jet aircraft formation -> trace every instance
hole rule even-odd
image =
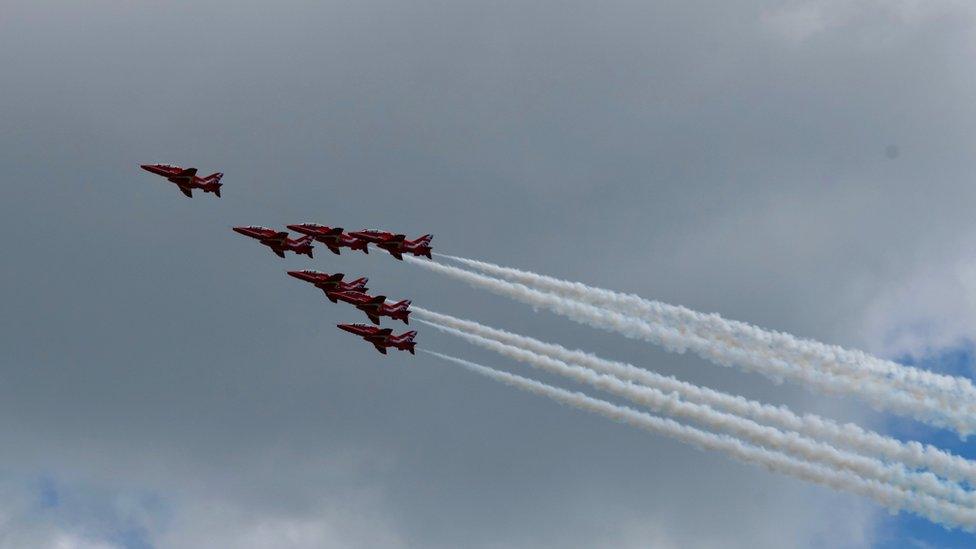
[[[336,255],[341,255],[341,247],[368,254],[370,243],[386,251],[393,257],[402,261],[404,253],[431,258],[431,234],[426,234],[410,241],[404,234],[368,229],[347,232],[342,228],[310,223],[286,225],[289,230],[303,235],[293,239],[289,232],[261,226],[246,226],[232,227],[233,231],[256,240],[283,259],[288,251],[313,258],[314,242],[321,243]],[[367,278],[363,277],[346,282],[343,273],[331,274],[313,270],[287,271],[290,276],[309,283],[324,292],[326,298],[333,303],[345,302],[362,311],[375,326],[355,323],[337,325],[341,330],[360,336],[385,355],[389,348],[407,351],[414,355],[416,331],[408,331],[395,336],[392,329],[379,327],[383,316],[409,324],[410,299],[387,304],[386,296],[368,294]],[[216,173],[201,178],[196,175],[197,169],[165,164],[142,164],[142,169],[165,178],[176,185],[183,194],[192,198],[192,190],[197,189],[220,197],[223,173]]]
[[[498,382],[698,447],[722,452],[740,462],[759,465],[768,470],[873,499],[893,512],[906,509],[945,526],[976,531],[976,461],[918,441],[907,441],[812,414],[799,414],[782,405],[773,406],[667,376],[632,365],[461,319],[416,308],[421,321],[493,352],[631,402],[630,407],[425,349],[428,353]],[[407,258],[420,266],[539,309],[546,309],[585,325],[662,346],[668,351],[689,352],[716,364],[762,374],[778,382],[789,379],[822,394],[863,396],[880,411],[892,411],[938,428],[951,428],[963,437],[976,431],[972,405],[976,390],[969,378],[935,373],[850,350],[628,294],[481,261],[444,256],[473,270]],[[394,335],[392,328],[381,326],[382,316],[409,324],[410,300],[387,303],[385,295],[370,296],[366,277],[346,281],[344,273],[326,273],[308,269],[286,273],[315,287],[332,303],[348,303],[363,312],[372,323],[337,324],[339,329],[362,338],[385,356],[392,349],[415,353],[415,330]],[[306,223],[285,226],[303,236],[292,238],[288,231],[256,226],[232,228],[238,233],[257,240],[283,259],[288,251],[312,258],[315,241],[341,256],[341,248],[368,253],[371,245],[402,261],[404,253],[431,258],[430,234],[409,241],[403,234],[372,230],[346,232],[343,228]],[[193,168],[154,164],[141,167],[172,182],[189,198],[195,188],[220,197],[220,172],[200,179]]]

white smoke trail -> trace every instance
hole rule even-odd
[[[684,333],[671,327],[649,323],[641,319],[530,288],[521,284],[509,282],[459,268],[404,255],[406,262],[446,275],[503,296],[518,300],[537,308],[544,308],[586,325],[622,334],[628,337],[645,340],[662,346],[669,351],[681,353],[689,349],[705,359],[724,366],[736,366],[765,375],[778,382],[785,378],[797,381],[826,394],[843,394],[860,396],[877,409],[909,416],[938,427],[956,428],[960,433],[976,430],[976,416],[946,409],[933,399],[903,392],[872,379],[855,380],[825,372],[798,367],[781,359],[747,352],[743,349],[729,348],[695,335]]]
[[[872,375],[908,392],[920,391],[923,386],[947,407],[955,406],[972,413],[976,412],[976,388],[969,379],[932,372],[881,359],[863,352],[800,338],[787,333],[768,330],[743,322],[728,320],[716,314],[706,314],[638,296],[590,286],[522,270],[455,256],[436,254],[490,275],[593,305],[607,308],[648,320],[685,328],[708,339],[765,353],[773,352],[787,360],[834,373],[845,373],[857,377]]]
[[[781,453],[750,445],[730,436],[711,433],[668,419],[659,417],[590,397],[581,393],[568,391],[533,380],[493,369],[461,359],[430,351],[423,351],[499,382],[587,411],[658,434],[668,436],[703,449],[722,451],[738,461],[760,465],[770,470],[836,489],[868,497],[892,510],[909,510],[942,525],[973,531],[976,526],[976,511],[923,494],[915,493],[876,481],[864,479],[848,471],[840,471],[800,460]]]
[[[532,338],[489,327],[479,323],[414,307],[414,315],[432,321],[432,326],[439,324],[573,364],[657,389],[666,393],[677,393],[682,399],[720,409],[731,413],[829,442],[854,451],[919,468],[924,468],[951,480],[967,482],[976,485],[976,462],[949,453],[930,445],[924,445],[914,441],[904,442],[862,428],[854,424],[839,424],[829,419],[811,414],[798,415],[785,406],[773,406],[689,383],[629,364],[604,359],[589,353],[543,342]]]
[[[438,329],[505,356],[627,399],[658,414],[693,421],[709,429],[722,431],[756,445],[790,454],[807,461],[816,462],[835,468],[851,471],[865,478],[880,481],[906,489],[915,490],[969,507],[976,503],[976,495],[963,489],[954,483],[944,482],[931,473],[908,471],[902,463],[886,464],[875,459],[841,450],[824,443],[815,441],[793,432],[784,432],[739,416],[716,411],[708,406],[684,401],[675,393],[667,394],[654,388],[638,385],[582,367],[570,365],[560,360],[431,322],[426,322]]]

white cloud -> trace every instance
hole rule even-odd
[[[862,33],[867,45],[887,42],[904,30],[941,19],[971,17],[976,9],[972,2],[956,0],[799,0],[762,11],[761,21],[767,28],[786,39],[795,42],[802,42],[824,32],[840,30]]]
[[[349,498],[342,502],[332,502],[291,514],[247,508],[225,501],[193,501],[179,511],[170,527],[155,540],[160,548],[187,548],[234,547],[240,549],[260,549],[271,547],[286,549],[305,549],[359,547],[375,547],[394,548],[405,546],[397,533],[369,502],[361,498]]]
[[[81,538],[75,535],[62,533],[56,535],[50,544],[50,549],[119,549],[120,546],[100,541],[94,541]],[[38,547],[38,549],[44,549],[43,545]]]
[[[25,486],[6,483],[3,487],[3,497],[0,501],[0,549],[121,549],[121,546],[115,544],[100,535],[91,533],[87,525],[72,523],[61,520],[54,514],[49,514],[38,508],[31,492]]]
[[[908,353],[918,356],[943,348],[957,345],[966,340],[972,340],[976,331],[976,261],[971,257],[959,257],[934,259],[930,262],[925,262],[902,278],[881,284],[873,302],[869,304],[864,314],[865,337],[870,348],[890,356]]]
[[[242,549],[260,549],[271,547],[290,549],[361,547],[397,548],[406,545],[384,516],[382,499],[375,490],[337,491],[310,505],[285,509],[232,499],[202,496],[198,493],[185,493],[167,499],[165,505],[146,505],[132,493],[102,486],[57,484],[57,503],[46,505],[39,504],[36,482],[1,482],[4,497],[0,502],[0,549],[122,549],[133,536],[161,549],[232,547]]]
[[[22,549],[26,548],[37,549],[122,549],[122,546],[111,543],[107,541],[84,537],[76,533],[62,531],[57,525],[47,525],[42,527],[37,525],[27,525],[19,521],[16,525],[8,525],[0,535],[0,549]]]

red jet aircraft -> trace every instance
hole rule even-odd
[[[192,197],[192,189],[199,189],[206,193],[214,193],[217,197],[221,196],[221,180],[223,173],[217,172],[202,178],[197,176],[197,168],[189,168],[185,169],[181,167],[163,164],[147,164],[140,167],[151,173],[165,177],[169,181],[177,185],[181,192],[188,197]]]
[[[378,247],[385,250],[397,259],[402,260],[402,253],[411,253],[417,256],[425,256],[432,259],[430,243],[432,239],[432,235],[428,234],[420,237],[413,241],[405,239],[405,235],[391,233],[383,231],[369,230],[365,230],[351,232],[347,234],[364,241],[375,244]]]
[[[306,255],[312,258],[313,256],[312,252],[313,248],[311,236],[307,236],[297,239],[291,239],[286,231],[277,231],[271,228],[256,226],[250,226],[248,227],[234,227],[233,230],[238,233],[259,240],[261,244],[268,246],[274,253],[280,257],[285,258],[284,251],[292,251],[300,255]]]
[[[416,344],[413,339],[417,333],[416,331],[409,331],[399,335],[392,335],[392,329],[387,328],[383,329],[373,326],[362,324],[337,324],[340,329],[359,336],[373,344],[378,351],[383,354],[387,354],[387,348],[391,347],[400,350],[406,350],[412,354],[416,354],[414,349]]]
[[[380,325],[380,316],[387,316],[395,320],[402,320],[406,325],[408,322],[410,299],[387,305],[385,296],[378,296],[374,297],[360,291],[344,291],[342,292],[332,292],[332,296],[339,300],[353,305],[358,309],[364,312],[373,324]]]
[[[310,283],[323,291],[328,299],[334,303],[337,303],[337,299],[334,294],[337,292],[346,292],[350,291],[359,292],[364,292],[368,290],[366,284],[369,280],[365,277],[347,282],[343,282],[344,273],[330,274],[312,270],[303,270],[301,271],[287,271],[288,274],[293,277]]]
[[[360,250],[368,254],[368,243],[343,232],[343,228],[325,226],[312,223],[305,223],[301,224],[287,225],[290,230],[311,236],[317,241],[322,243],[335,254],[340,255],[340,247],[347,247],[353,250]]]

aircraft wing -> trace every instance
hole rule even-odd
[[[386,355],[387,353],[386,347],[374,342],[374,347],[382,354]]]
[[[180,185],[179,188],[182,193],[186,196],[192,198],[192,192],[191,188]]]
[[[197,168],[191,168],[183,170],[177,174],[175,174],[179,177],[186,177],[191,178],[195,176],[197,172]]]
[[[273,248],[272,247],[272,251],[277,255],[282,258],[285,258],[284,252],[281,249]]]
[[[326,243],[327,248],[335,254],[337,255],[341,255],[340,253],[340,249],[336,246],[334,244]]]
[[[333,303],[338,303],[337,299],[333,294],[333,293],[327,290],[323,290],[327,298]]]
[[[387,251],[394,257],[399,260],[402,260],[402,255],[400,250],[395,248],[389,249],[391,248],[387,248]]]
[[[381,324],[381,321],[379,317],[374,312],[366,310],[364,310],[364,311],[367,316],[374,324],[379,325]]]
[[[288,238],[288,233],[283,231],[279,232],[278,232],[270,239],[273,240],[283,241]]]

